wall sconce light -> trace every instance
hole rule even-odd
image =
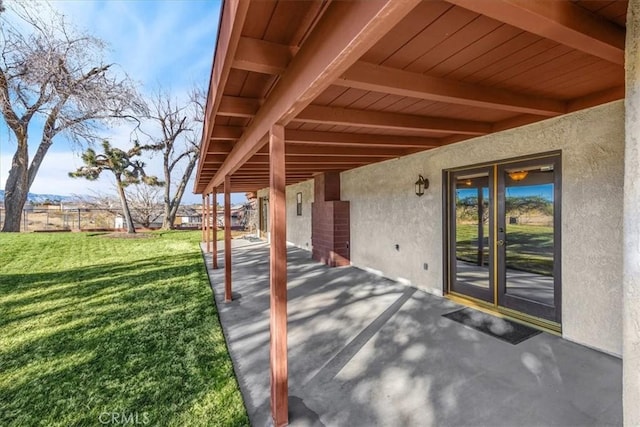
[[[419,179],[415,182],[415,192],[417,196],[421,196],[424,195],[425,190],[429,188],[429,183],[428,179],[426,179],[421,175],[419,175]]]
[[[527,177],[528,173],[528,171],[514,171],[512,172],[508,172],[508,176],[514,181],[518,182],[523,180]]]

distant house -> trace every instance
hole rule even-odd
[[[176,227],[185,228],[197,228],[201,227],[202,221],[202,215],[201,208],[197,206],[181,206],[178,210],[175,223]]]
[[[247,205],[244,204],[240,205],[235,205],[231,206],[231,228],[235,230],[243,230],[247,227],[248,223],[248,210]],[[217,211],[217,223],[220,228],[224,227],[224,209],[220,206]]]

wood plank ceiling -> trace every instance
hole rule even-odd
[[[361,16],[384,1],[350,2],[283,0],[238,1],[226,0],[224,6],[215,58],[195,187],[195,193],[207,193],[220,186],[229,172],[233,192],[253,191],[268,186],[269,159],[263,126],[271,120],[285,125],[287,184],[297,183],[324,171],[342,171],[542,120],[624,97],[624,42],[627,1],[475,0],[424,1],[400,11],[396,4],[384,12],[398,21],[386,26],[379,13],[362,27],[377,28],[361,43],[352,42],[339,17]],[[296,88],[296,78],[305,76],[306,68],[316,67],[313,51],[317,52],[319,63],[330,54],[330,43],[348,46],[330,59],[346,68],[334,77],[322,77],[323,70],[317,70],[311,88]],[[303,99],[286,101],[288,95],[304,94]]]

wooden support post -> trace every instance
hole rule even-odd
[[[224,255],[225,261],[225,302],[229,302],[232,301],[231,264],[231,213],[230,198],[231,184],[230,175],[226,175],[224,181],[224,231],[225,245],[224,243],[225,251]]]
[[[211,253],[212,251],[212,244],[213,244],[211,232],[212,228],[212,221],[211,198],[211,194],[207,194],[207,212],[208,210],[207,219],[207,233],[208,237],[207,242],[208,240],[207,247],[207,252]]]
[[[203,228],[205,248],[205,252],[209,252],[209,231],[208,233],[209,225],[209,205],[208,207],[209,202],[208,195],[205,193],[203,201]]]
[[[284,127],[280,125],[274,125],[270,131],[269,143],[270,163],[270,193],[269,197],[271,242],[270,247],[270,362],[271,380],[271,405],[273,421],[276,427],[288,425],[288,371],[287,348],[287,264],[286,241],[286,179]]]
[[[217,238],[218,231],[217,226],[217,193],[214,188],[213,197],[213,203],[212,211],[213,215],[212,222],[213,237],[212,260],[212,269],[218,269],[218,261]]]
[[[205,196],[203,193],[202,197],[202,201],[201,220],[202,240],[203,243],[206,242],[206,231],[205,226],[206,222],[205,220],[206,216],[205,201]]]

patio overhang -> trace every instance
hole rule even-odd
[[[273,124],[285,125],[287,184],[297,183],[325,170],[341,171],[539,121],[624,97],[624,49],[626,1],[540,1],[506,0],[483,1],[461,0],[421,2],[417,0],[349,2],[313,1],[225,1],[208,98],[203,139],[194,192],[209,193],[223,184],[225,175],[231,175],[231,192],[245,192],[268,186],[267,133]],[[357,156],[358,162],[344,161]]]
[[[210,83],[194,193],[211,194],[223,188],[228,202],[228,192],[252,192],[270,186],[272,245],[271,259],[272,333],[272,402],[275,425],[286,425],[286,255],[283,246],[286,223],[284,216],[284,186],[304,181],[324,172],[340,172],[537,122],[625,97],[625,45],[627,1],[490,0],[406,1],[388,0],[345,1],[225,0]],[[231,270],[229,257],[224,268]]]

